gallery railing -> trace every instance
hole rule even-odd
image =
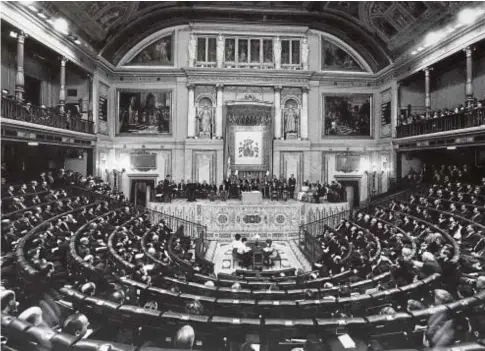
[[[1,117],[9,119],[32,123],[57,128],[90,134],[94,134],[94,122],[91,120],[87,120],[83,119],[79,116],[68,116],[70,114],[62,113],[53,108],[49,108],[33,106],[2,95],[1,102]]]
[[[321,243],[317,240],[317,236],[322,235],[325,231],[325,227],[336,228],[342,219],[348,219],[351,213],[349,209],[347,209],[332,214],[323,218],[314,221],[300,226],[299,229],[299,241],[303,246],[303,251],[308,260],[312,262],[315,262],[320,260],[323,253],[321,247]]]
[[[406,125],[401,125],[396,128],[397,132],[397,138],[401,138],[447,131],[480,126],[485,124],[485,107],[480,107],[466,110],[453,114],[437,118],[434,118],[417,121]]]
[[[150,214],[150,221],[153,223],[158,223],[163,220],[167,226],[173,230],[176,235],[182,236],[189,237],[194,240],[197,239],[201,242],[205,241],[207,231],[207,227],[203,225],[178,217],[171,215],[167,213],[161,212],[146,208],[141,207],[139,208]]]

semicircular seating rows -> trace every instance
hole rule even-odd
[[[426,324],[435,316],[445,316],[456,324],[450,347],[456,342],[464,349],[478,349],[485,332],[485,283],[480,275],[480,260],[483,225],[471,217],[448,211],[451,203],[476,208],[468,199],[453,200],[443,199],[448,208],[433,208],[430,202],[414,202],[429,190],[425,187],[410,190],[360,209],[333,228],[321,221],[321,232],[312,237],[319,252],[313,259],[312,272],[298,272],[294,269],[259,272],[238,270],[233,274],[214,275],[212,263],[204,259],[204,227],[184,220],[131,205],[99,179],[84,179],[78,174],[70,172],[57,176],[50,192],[64,188],[63,200],[47,201],[39,206],[38,221],[32,224],[25,208],[5,216],[11,223],[5,241],[16,255],[6,255],[11,269],[2,290],[9,299],[14,291],[21,307],[40,306],[41,317],[27,309],[19,315],[12,303],[2,308],[2,334],[17,350],[32,344],[51,350],[168,350],[174,343],[174,336],[179,328],[189,324],[196,331],[194,348],[204,350],[226,350],[233,344],[243,344],[243,334],[257,334],[269,350],[289,350],[299,344],[286,341],[312,335],[330,339],[342,334],[348,334],[373,349],[392,349],[406,345],[420,349],[423,334],[434,344]],[[443,218],[460,226],[445,226],[439,221]],[[57,211],[41,216],[53,203]],[[461,229],[468,223],[472,227],[468,233]],[[74,318],[78,323],[74,330],[70,323]],[[91,322],[89,329],[83,322],[85,318]],[[22,225],[27,217],[30,225]],[[453,296],[445,291],[459,292]],[[452,185],[447,185],[447,197]]]

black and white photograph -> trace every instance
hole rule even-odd
[[[1,124],[0,350],[12,351],[485,351],[485,1],[0,1]]]

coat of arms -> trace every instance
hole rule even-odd
[[[247,158],[245,157],[254,158],[258,158],[259,156],[259,144],[250,138],[246,138],[246,139],[239,143],[238,152],[239,158]]]

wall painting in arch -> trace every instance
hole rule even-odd
[[[133,58],[127,65],[154,65],[169,66],[173,66],[174,62],[174,45],[173,34],[169,34],[151,44],[146,47]]]
[[[321,39],[321,67],[322,71],[364,71],[364,70],[354,57],[353,57],[347,52],[332,42],[323,37]]]
[[[366,94],[341,94],[337,95],[323,95],[324,104],[323,109],[323,116],[324,124],[323,137],[328,136],[342,136],[346,137],[351,136],[370,137],[371,133],[371,115],[372,95]]]
[[[126,135],[134,134],[141,135],[172,134],[172,90],[137,90],[123,89],[119,91],[118,114],[118,134]]]

